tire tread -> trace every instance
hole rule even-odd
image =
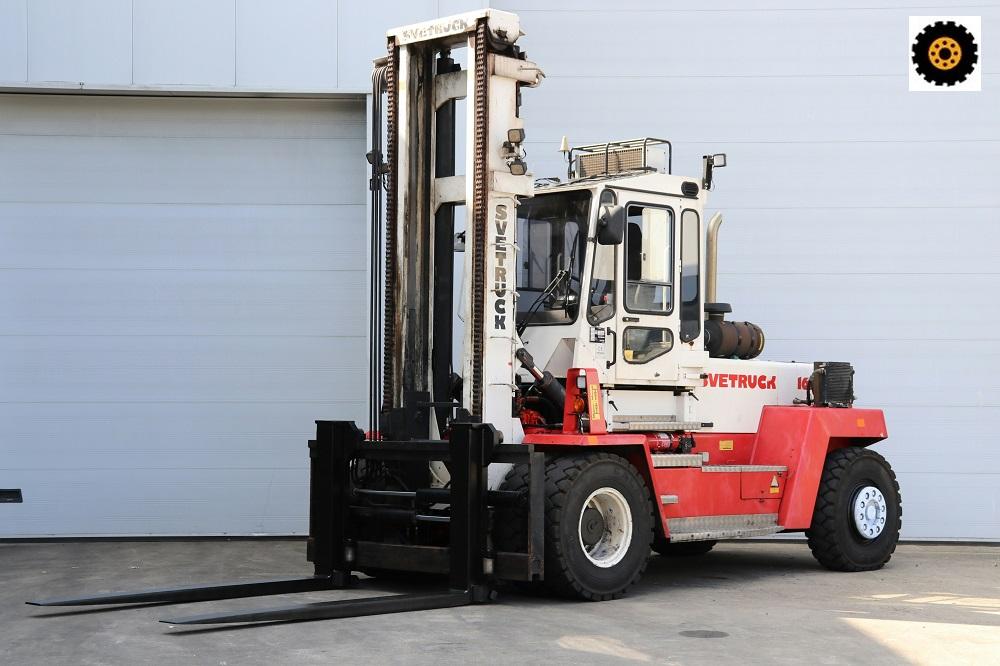
[[[587,467],[601,461],[615,462],[629,470],[642,489],[646,499],[646,507],[652,525],[652,507],[649,501],[649,494],[645,482],[628,461],[619,456],[603,452],[586,455],[553,456],[546,464],[546,504],[545,585],[551,591],[559,595],[595,601],[602,601],[620,598],[640,579],[648,563],[647,557],[627,584],[614,593],[599,593],[588,589],[573,576],[569,568],[568,557],[559,538],[561,523],[566,514],[564,510],[567,495],[575,480]]]
[[[837,531],[838,520],[844,519],[838,513],[836,505],[844,477],[856,461],[864,457],[872,458],[887,470],[892,482],[895,499],[900,498],[900,487],[895,473],[881,455],[867,448],[855,447],[846,447],[832,452],[827,456],[822,475],[811,524],[805,533],[810,550],[817,561],[828,569],[839,571],[853,572],[877,569],[889,561],[896,548],[895,542],[884,561],[876,565],[862,565],[850,560],[842,547]],[[899,524],[902,525],[902,507],[900,502],[898,514]]]

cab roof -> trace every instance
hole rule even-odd
[[[657,171],[646,170],[597,175],[554,182],[550,179],[540,179],[535,181],[535,194],[540,195],[553,192],[587,189],[595,189],[608,185],[612,185],[629,189],[639,189],[670,196],[675,196],[693,199],[702,199],[704,192],[698,179],[662,173]]]

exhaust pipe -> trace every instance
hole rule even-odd
[[[717,302],[717,288],[718,250],[718,232],[723,220],[721,213],[716,212],[709,221],[707,234],[706,261],[706,303],[713,303]]]
[[[765,339],[764,334],[760,327],[750,322],[725,321],[725,314],[732,311],[730,304],[717,302],[718,242],[718,233],[723,220],[721,213],[716,212],[709,221],[706,245],[706,263],[705,346],[711,358],[735,358],[746,360],[755,358],[763,351]]]

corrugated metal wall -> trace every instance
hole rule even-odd
[[[1000,7],[911,7],[890,2],[836,3],[664,3],[640,0],[564,2],[491,3],[519,14],[525,31],[524,47],[549,75],[541,87],[524,93],[530,167],[538,175],[560,175],[566,170],[555,151],[564,133],[576,144],[646,135],[673,139],[675,172],[699,175],[703,153],[727,152],[730,166],[720,171],[709,205],[726,216],[721,234],[719,298],[734,304],[734,316],[760,323],[769,337],[764,357],[782,360],[851,360],[857,368],[857,391],[861,404],[886,407],[891,439],[878,447],[898,471],[904,500],[904,538],[1000,539],[1000,449],[994,440],[1000,421],[1000,305],[1000,191],[995,182],[1000,155],[1000,70],[989,57],[989,37],[1000,30]],[[955,94],[907,93],[907,15],[982,14],[984,29],[983,92]]]
[[[25,504],[1,506],[0,535],[284,533],[307,531],[308,442],[315,418],[363,417],[367,407],[364,118],[362,103],[333,101],[0,95],[0,362],[0,488],[23,487]]]

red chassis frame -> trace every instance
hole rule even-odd
[[[525,442],[541,450],[568,454],[572,449],[612,451],[630,461],[646,479],[659,512],[663,534],[669,538],[668,518],[760,514],[778,514],[778,524],[785,530],[804,530],[810,525],[825,459],[830,451],[849,446],[868,446],[888,437],[884,416],[880,409],[831,408],[804,406],[764,406],[756,433],[725,434],[692,432],[695,453],[709,453],[705,467],[654,467],[653,454],[663,450],[664,440],[660,435],[643,433],[627,434],[609,433],[599,399],[600,387],[595,369],[572,369],[568,370],[563,431],[559,433],[525,424]],[[788,471],[741,469],[704,471],[715,466],[781,466]],[[585,434],[579,430],[582,414],[590,426]],[[665,496],[676,496],[674,504],[657,501]]]

